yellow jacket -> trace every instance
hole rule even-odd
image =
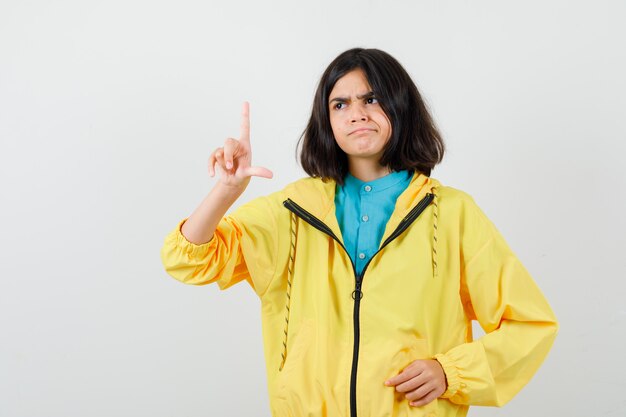
[[[469,195],[416,172],[406,190],[399,196],[378,250],[359,278],[344,247],[334,208],[335,182],[305,177],[274,193],[245,203],[221,220],[212,240],[200,246],[188,242],[180,232],[183,221],[166,237],[161,253],[164,267],[171,276],[185,284],[200,285],[216,282],[223,289],[245,279],[260,297],[270,406],[274,417],[328,417],[465,416],[469,405],[504,405],[530,380],[553,344],[558,325],[553,312],[534,281],[493,224]],[[383,383],[395,375],[416,359],[436,358],[442,365],[449,385],[445,394],[424,407],[410,407],[405,397]],[[471,320],[477,320],[487,334],[474,341],[472,337]]]

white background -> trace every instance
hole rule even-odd
[[[207,156],[229,136],[238,136],[241,101],[251,101],[253,163],[273,169],[274,180],[254,179],[240,201],[267,194],[304,175],[295,160],[295,145],[309,115],[315,86],[328,63],[343,50],[356,46],[381,48],[395,56],[409,71],[428,103],[446,141],[449,152],[431,176],[471,194],[496,225],[538,283],[555,310],[561,326],[554,348],[534,379],[503,409],[472,407],[469,416],[614,417],[626,415],[626,366],[625,237],[626,45],[626,4],[621,1],[383,1],[379,0],[240,2],[117,0],[101,1],[1,1],[0,6],[0,164],[2,233],[0,239],[0,417],[169,416],[269,416],[258,300],[245,282],[221,293],[217,286],[184,286],[165,274],[158,255],[165,235],[197,206],[215,182],[206,173]]]

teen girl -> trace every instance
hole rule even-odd
[[[230,138],[208,158],[211,177],[219,167],[220,179],[198,208],[166,237],[161,255],[167,273],[183,283],[201,285],[216,282],[223,289],[245,279],[260,297],[270,405],[274,416],[332,417],[465,416],[469,405],[504,405],[530,380],[550,349],[558,328],[555,316],[536,284],[493,224],[467,193],[440,183],[429,174],[443,156],[444,144],[416,87],[405,70],[394,58],[381,50],[357,48],[341,53],[324,72],[315,96],[311,118],[303,134],[300,161],[309,176],[294,182],[279,191],[243,204],[229,215],[224,215],[245,189],[252,176],[273,177],[269,169],[251,166],[249,107],[244,103],[240,138]],[[474,341],[472,337],[472,320],[478,321],[487,334]]]

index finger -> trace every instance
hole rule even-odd
[[[404,371],[399,374],[387,380],[384,384],[387,386],[395,386],[405,382],[411,379],[411,375]]]
[[[421,371],[417,370],[409,365],[403,369],[400,373],[385,381],[385,385],[390,386],[395,386],[405,382],[413,378],[421,373]]]
[[[240,132],[240,140],[245,141],[249,143],[250,137],[250,130],[249,107],[249,102],[245,101],[242,108],[242,118]]]

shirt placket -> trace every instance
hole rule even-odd
[[[373,251],[372,247],[368,246],[372,240],[372,235],[373,231],[371,225],[373,220],[371,216],[373,212],[373,186],[366,184],[359,189],[360,200],[359,209],[359,224],[357,242],[357,257],[356,261],[358,270],[361,271],[367,263],[372,255]]]

